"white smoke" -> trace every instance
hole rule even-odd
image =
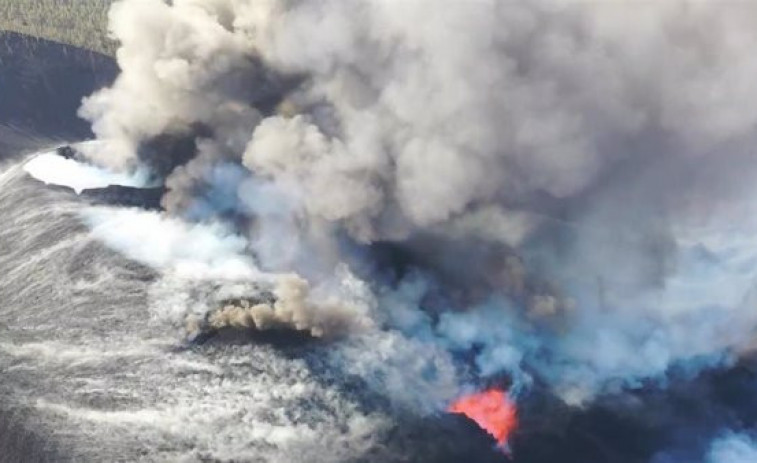
[[[24,170],[33,177],[47,184],[71,187],[78,194],[84,189],[101,188],[111,185],[119,185],[135,187],[143,187],[148,185],[148,172],[144,169],[129,175],[115,172],[78,162],[72,159],[66,159],[52,152],[47,152],[35,156],[24,164]]]
[[[333,336],[344,332],[366,330],[373,327],[368,314],[371,310],[371,300],[362,284],[345,270],[336,274],[334,278],[312,289],[306,280],[292,274],[273,274],[260,271],[247,251],[248,240],[229,231],[221,224],[190,224],[155,213],[134,209],[119,209],[99,207],[83,210],[82,217],[91,229],[92,236],[133,259],[163,271],[165,277],[154,287],[154,317],[178,324],[184,322],[195,324],[198,318],[209,316],[210,326],[216,329],[226,327],[247,327],[261,330],[279,327],[308,331],[315,337]],[[237,298],[263,298],[266,291],[275,297],[274,302],[261,302],[244,306],[227,306],[222,301]],[[192,298],[192,292],[203,282],[214,282],[220,286],[201,298]],[[189,331],[196,331],[198,327],[194,326]]]
[[[85,100],[81,113],[111,150],[99,161],[132,169],[145,162],[142,146],[164,133],[192,138],[199,154],[167,176],[165,205],[170,214],[205,223],[187,226],[154,215],[95,227],[96,235],[145,262],[213,276],[255,280],[269,274],[295,273],[314,288],[334,286],[333,274],[340,268],[372,292],[356,312],[356,327],[377,326],[452,354],[478,350],[475,363],[481,377],[507,372],[526,384],[536,374],[566,399],[575,403],[664,374],[683,362],[696,368],[729,359],[754,343],[755,222],[741,220],[756,209],[757,160],[750,151],[756,139],[757,3],[668,0],[641,3],[628,0],[594,2],[545,0],[525,2],[278,0],[120,0],[110,12],[110,29],[121,44],[117,57],[122,73],[113,86]],[[412,273],[396,272],[373,260],[375,243],[391,243],[410,255]],[[279,312],[275,304],[255,309],[234,307],[216,316],[226,324],[258,324],[255,317]],[[316,311],[301,318],[283,315],[298,328],[321,317]],[[218,227],[226,214],[234,233]],[[158,253],[149,244],[168,240]]]
[[[757,460],[757,445],[751,436],[744,434],[729,433],[714,441],[711,446],[707,459],[707,463],[749,463]]]
[[[244,238],[230,231],[220,224],[205,224],[189,225],[174,219],[167,218],[158,213],[144,211],[137,209],[116,209],[104,207],[98,207],[84,210],[83,218],[92,231],[92,235],[114,248],[139,261],[160,269],[169,270],[182,276],[186,275],[205,279],[210,278],[233,279],[254,279],[263,277],[252,258],[244,253],[248,242]]]
[[[161,270],[164,275],[152,286],[150,308],[153,320],[188,329],[190,335],[201,329],[201,319],[207,319],[209,329],[250,328],[258,330],[281,328],[305,331],[315,337],[336,338],[350,336],[329,352],[328,361],[371,382],[375,389],[391,398],[393,404],[422,413],[434,413],[457,393],[459,379],[449,352],[420,340],[409,339],[398,333],[379,330],[376,322],[375,299],[365,284],[341,265],[331,276],[312,288],[307,281],[297,275],[268,273],[259,270],[247,251],[249,243],[220,224],[190,224],[153,212],[105,207],[90,207],[80,213],[94,237],[133,259]],[[272,301],[266,297],[267,292],[274,296]],[[247,303],[256,299],[263,302]]]

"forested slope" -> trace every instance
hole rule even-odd
[[[116,44],[107,38],[107,11],[113,0],[0,0],[0,30],[17,32],[92,50],[107,54],[113,54]]]

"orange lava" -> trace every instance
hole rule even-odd
[[[448,412],[463,414],[475,422],[484,430],[494,437],[500,446],[504,446],[507,442],[510,435],[517,425],[517,413],[515,405],[504,391],[496,389],[489,389],[484,391],[464,396],[458,399],[448,407]]]

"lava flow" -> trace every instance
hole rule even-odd
[[[494,437],[500,446],[504,446],[507,442],[510,435],[517,425],[517,411],[515,405],[504,391],[497,389],[489,389],[484,391],[464,396],[458,399],[448,407],[448,412],[463,414],[476,423],[484,430]]]

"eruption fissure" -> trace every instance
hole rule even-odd
[[[476,1],[286,0],[119,0],[110,11],[110,30],[121,45],[117,56],[122,73],[112,86],[85,99],[81,110],[101,142],[86,154],[94,161],[130,171],[148,166],[166,184],[162,214],[132,214],[130,228],[118,228],[115,215],[96,211],[86,218],[97,236],[127,254],[165,271],[153,294],[173,302],[157,305],[158,318],[203,327],[290,328],[335,341],[333,362],[358,373],[395,403],[424,413],[439,410],[468,386],[480,387],[497,374],[510,376],[518,391],[538,382],[570,405],[586,404],[605,393],[617,393],[646,381],[662,380],[675,366],[694,371],[727,361],[753,344],[756,327],[757,159],[753,154],[757,121],[757,58],[757,3],[677,0],[596,2],[544,0],[521,2]],[[488,398],[504,393],[491,390],[458,403],[499,441],[506,440],[515,422],[514,408],[502,397],[503,410],[488,411]],[[265,280],[274,300],[254,304],[232,288]],[[214,281],[231,294],[211,301],[194,297],[191,288],[198,282]],[[381,354],[354,347],[370,342],[382,345]],[[408,352],[420,354],[405,368]]]
[[[497,389],[489,389],[484,391],[460,397],[449,406],[448,411],[452,413],[463,414],[472,420],[493,437],[499,446],[505,447],[511,434],[517,428],[517,413],[515,405],[504,391]]]

